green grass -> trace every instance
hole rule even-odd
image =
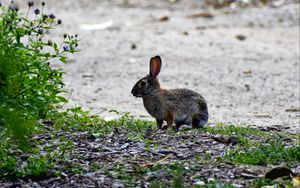
[[[120,116],[119,119],[115,119],[107,121],[105,121],[99,117],[94,117],[94,120],[90,122],[85,124],[90,126],[82,126],[82,130],[86,130],[93,136],[103,136],[113,132],[119,131],[123,134],[129,139],[133,141],[140,141],[151,142],[151,140],[147,140],[147,132],[155,127],[155,125],[153,121],[146,121],[138,119],[133,118],[128,112],[124,113],[121,113],[115,110],[114,109],[113,113],[117,113]],[[90,116],[88,114],[85,118],[84,116],[85,121],[89,121]]]
[[[268,133],[264,132],[254,128],[242,127],[237,126],[233,125],[227,125],[222,123],[218,123],[216,126],[212,127],[204,127],[204,130],[210,133],[226,135],[230,135],[230,136],[234,135],[239,136],[246,136],[253,135],[260,136],[264,137],[268,135]]]
[[[270,180],[262,178],[258,178],[260,179],[254,179],[256,180],[252,181],[250,186],[253,187],[260,187],[267,186],[284,187],[291,188],[293,187],[292,182],[290,179],[291,178],[280,179],[274,180]]]
[[[278,164],[284,162],[290,165],[300,163],[300,148],[299,143],[286,147],[283,140],[288,138],[289,139],[294,138],[298,139],[294,135],[290,135],[286,133],[266,132],[261,131],[257,129],[244,127],[240,127],[233,125],[227,125],[220,123],[214,127],[206,127],[204,130],[210,133],[217,134],[233,136],[237,136],[241,140],[241,144],[232,149],[228,150],[223,158],[227,161],[234,163],[243,164],[261,165],[274,164]],[[253,137],[258,139],[253,141],[252,139]]]
[[[11,153],[4,148],[0,148],[0,178],[4,179],[9,178],[17,178],[28,177],[35,178],[44,177],[42,178],[48,177],[49,171],[53,166],[53,164],[51,161],[50,154],[44,156],[42,155],[37,154],[33,154],[26,159],[26,162],[19,164],[21,162],[20,158],[16,157],[13,153]]]
[[[244,127],[241,127],[233,125],[227,125],[222,123],[218,123],[216,126],[212,127],[204,127],[204,131],[206,131],[213,134],[218,134],[228,136],[234,136],[238,138],[239,138],[238,146],[239,145],[247,147],[252,146],[256,146],[259,144],[257,140],[255,139],[249,139],[249,136],[256,137],[256,138],[261,137],[268,137],[268,134],[264,132],[257,129]]]
[[[39,155],[35,156],[30,156],[28,160],[27,161],[27,165],[24,167],[23,172],[23,176],[29,175],[31,178],[35,177],[39,178],[42,177],[44,178],[48,176],[48,172],[53,166],[53,165],[49,159],[50,155],[45,156]]]
[[[261,146],[256,147],[252,147],[245,149],[236,148],[232,150],[227,151],[226,155],[224,157],[225,160],[235,163],[244,164],[260,165],[277,164],[284,162],[290,165],[296,164],[300,164],[300,147],[299,145],[295,145],[287,147],[281,142],[270,142],[272,143],[264,144],[259,145]]]

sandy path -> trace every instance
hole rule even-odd
[[[163,62],[162,72],[159,77],[162,85],[168,88],[184,87],[198,91],[207,99],[209,107],[211,123],[220,122],[243,124],[261,126],[289,127],[292,131],[299,131],[299,33],[299,4],[288,4],[275,8],[269,7],[241,9],[229,12],[224,10],[205,10],[199,6],[199,1],[188,1],[176,3],[161,1],[155,5],[142,1],[135,1],[131,4],[123,5],[117,3],[123,1],[79,1],[65,0],[58,4],[51,0],[50,9],[55,12],[64,22],[63,29],[56,31],[53,35],[61,34],[65,32],[78,33],[81,39],[80,47],[82,51],[72,57],[70,63],[64,66],[66,73],[66,84],[72,91],[71,100],[73,104],[80,105],[102,116],[113,116],[106,110],[112,108],[124,112],[129,112],[138,117],[149,117],[142,105],[142,101],[131,96],[130,91],[137,79],[148,73],[148,64],[150,57],[157,54],[161,55]],[[100,23],[113,24],[105,29],[91,31],[82,29],[82,24],[98,24]],[[203,12],[212,12],[214,18],[187,18],[188,15]],[[162,16],[169,16],[169,21],[158,21]],[[242,35],[247,38],[242,41],[237,39],[236,35]]]

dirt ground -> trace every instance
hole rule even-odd
[[[270,127],[300,132],[299,97],[299,3],[291,2],[283,5],[273,6],[215,9],[203,6],[203,1],[160,1],[122,0],[105,1],[91,0],[87,1],[79,0],[75,1],[71,0],[58,1],[50,0],[48,4],[47,11],[56,13],[56,17],[63,19],[63,27],[50,34],[56,36],[65,32],[79,34],[81,52],[71,57],[69,64],[63,66],[66,73],[65,81],[67,88],[71,90],[70,98],[73,105],[80,105],[96,114],[109,118],[115,116],[107,109],[116,109],[122,112],[130,112],[135,116],[141,118],[150,118],[143,106],[141,99],[134,98],[130,92],[132,87],[138,79],[147,74],[149,59],[155,55],[161,55],[163,63],[162,70],[159,76],[162,86],[169,88],[188,88],[199,92],[206,98],[209,108],[211,125],[217,122],[232,123],[241,125]]]

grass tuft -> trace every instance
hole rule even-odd
[[[245,149],[236,148],[232,150],[226,151],[228,152],[224,155],[225,160],[236,163],[243,164],[261,165],[276,164],[283,162],[284,162],[290,165],[300,163],[300,145],[286,146],[281,142],[270,142],[272,143],[264,144],[259,145],[261,146],[256,147],[252,147]]]

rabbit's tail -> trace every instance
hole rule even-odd
[[[209,115],[208,112],[207,108],[206,110],[205,110],[200,113],[194,115],[192,119],[192,124],[193,128],[201,128],[207,123]]]

